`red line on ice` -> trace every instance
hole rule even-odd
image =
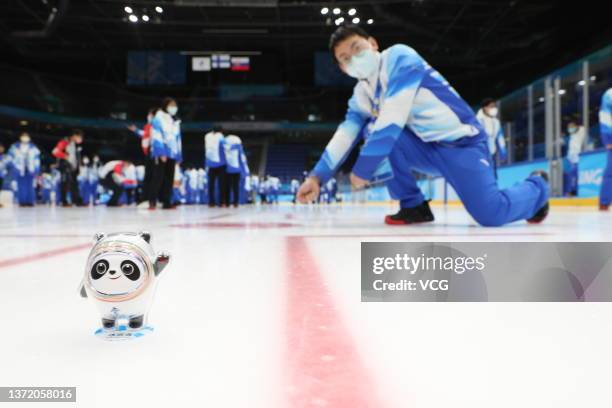
[[[193,229],[201,228],[204,229],[208,228],[231,229],[231,228],[244,229],[265,229],[286,228],[299,227],[299,225],[283,222],[199,222],[193,223],[173,224],[169,226],[176,228]]]
[[[88,242],[87,244],[83,244],[66,247],[59,248],[52,250],[42,252],[23,256],[19,257],[0,260],[0,268],[4,268],[17,265],[22,264],[38,261],[44,259],[66,254],[67,253],[78,251],[85,249],[91,248],[92,244]]]
[[[394,234],[373,234],[369,233],[357,234],[313,234],[311,235],[307,234],[300,236],[306,238],[365,238],[388,237],[451,237],[455,236],[470,237],[477,237],[486,236],[493,237],[516,236],[526,237],[533,236],[549,236],[556,235],[553,233],[520,233],[505,233],[501,234],[497,233],[416,233]]]
[[[301,237],[286,237],[286,259],[288,275],[287,329],[286,359],[288,363],[287,390],[287,406],[294,408],[311,407],[350,408],[381,407],[374,384],[360,361],[360,357],[349,332],[343,323],[339,313],[334,309],[333,300],[325,285],[314,258],[309,251],[305,239]]]

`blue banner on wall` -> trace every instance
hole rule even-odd
[[[607,159],[606,150],[601,150],[603,151],[592,152],[580,155],[578,167],[578,197],[594,197],[599,196],[603,174],[606,164]]]
[[[536,170],[540,170],[549,171],[549,160],[537,160],[530,162],[517,164],[504,167],[498,168],[497,172],[498,180],[498,185],[500,189],[508,188],[519,182],[520,182],[528,178],[531,173]]]
[[[183,85],[186,81],[187,57],[177,52],[147,51],[133,51],[128,52],[127,63],[127,85]]]

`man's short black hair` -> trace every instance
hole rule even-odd
[[[481,108],[483,108],[493,103],[496,103],[496,100],[493,98],[489,98],[491,97],[484,99],[481,104]]]
[[[73,129],[72,131],[72,135],[75,136],[80,136],[82,137],[84,133],[83,132],[81,129]]]
[[[346,25],[338,27],[331,35],[329,42],[329,49],[332,55],[333,60],[338,64],[334,51],[337,45],[344,40],[350,37],[356,35],[368,39],[371,37],[367,32],[358,26],[354,25]]]
[[[176,105],[176,101],[174,98],[170,97],[167,97],[162,100],[162,109],[164,109],[165,110],[170,103],[175,103]]]

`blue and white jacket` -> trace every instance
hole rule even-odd
[[[227,172],[233,174],[239,173],[243,175],[249,175],[249,170],[246,161],[246,157],[241,140],[238,136],[232,135],[228,135],[225,139],[225,154],[227,166]]]
[[[480,109],[476,115],[477,118],[481,124],[487,136],[487,138],[489,151],[493,157],[498,152],[501,160],[505,160],[507,157],[507,152],[504,132],[500,120],[496,117],[491,117],[485,114],[483,109]]]
[[[178,162],[182,161],[182,139],[180,125],[180,121],[175,119],[169,114],[163,110],[158,110],[151,123],[151,149],[150,154],[152,158],[157,158],[165,156]]]
[[[612,87],[603,94],[599,113],[600,131],[601,138],[602,142],[605,146],[612,144]]]
[[[353,147],[365,136],[366,141],[353,168],[353,173],[362,179],[370,179],[380,164],[389,154],[404,128],[408,128],[425,142],[447,142],[480,134],[483,130],[470,107],[438,72],[431,67],[415,50],[405,45],[397,44],[379,54],[380,68],[370,78],[358,81],[348,105],[348,110],[344,121],[339,126],[318,163],[311,173],[317,176],[323,184],[334,174],[346,158]],[[361,132],[368,123],[372,124],[369,132]]]
[[[4,153],[0,154],[0,178],[3,178],[7,176],[9,167],[10,165],[10,156],[7,154],[2,154]],[[2,187],[1,185],[0,188]]]
[[[11,158],[11,166],[15,171],[17,176],[23,176],[27,174],[35,175],[39,174],[41,161],[40,160],[40,151],[33,143],[29,142],[25,144],[19,141],[12,145],[8,153]]]
[[[205,166],[208,168],[215,168],[224,166],[226,165],[225,146],[225,139],[222,133],[218,132],[210,132],[205,135]]]

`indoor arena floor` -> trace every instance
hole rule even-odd
[[[77,403],[53,404],[70,407],[211,407],[262,408],[328,407],[421,408],[612,407],[609,382],[612,363],[612,303],[360,303],[360,241],[609,241],[612,237],[612,213],[601,213],[592,209],[555,207],[543,225],[527,225],[523,221],[499,228],[479,228],[460,207],[435,207],[436,222],[421,226],[386,227],[381,220],[393,207],[379,205],[292,206],[288,205],[223,209],[185,207],[172,211],[141,211],[131,208],[0,208],[0,386],[77,386]],[[150,230],[155,250],[168,250],[173,255],[170,264],[162,273],[149,321],[156,331],[131,342],[105,342],[93,336],[100,319],[91,300],[80,298],[77,292],[94,232]]]

